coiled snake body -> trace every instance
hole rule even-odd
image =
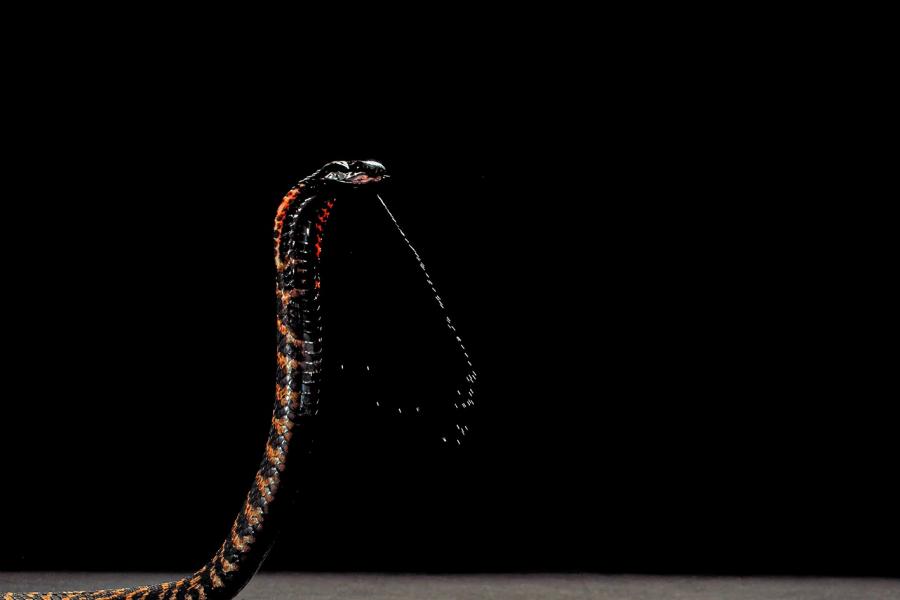
[[[286,194],[277,212],[274,229],[277,309],[277,368],[274,412],[264,456],[252,486],[227,538],[210,560],[192,575],[176,581],[143,587],[82,592],[4,593],[1,600],[225,600],[235,597],[258,570],[272,546],[280,517],[287,505],[285,489],[290,487],[292,474],[287,466],[309,451],[319,399],[322,369],[322,317],[320,307],[320,259],[331,209],[341,196],[351,189],[376,184],[387,177],[383,165],[373,161],[337,161],[329,164],[301,181]]]

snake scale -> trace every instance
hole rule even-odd
[[[291,188],[282,200],[275,218],[274,230],[277,313],[277,364],[274,413],[263,459],[244,503],[225,541],[209,561],[189,577],[152,586],[94,591],[2,594],[2,600],[225,600],[235,597],[259,569],[272,546],[283,514],[289,506],[292,471],[286,467],[310,452],[318,407],[323,367],[322,315],[320,301],[320,263],[329,216],[336,202],[353,190],[377,184],[388,177],[382,164],[373,161],[336,161],[326,165]]]

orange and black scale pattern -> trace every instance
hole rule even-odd
[[[322,325],[319,266],[329,216],[338,195],[350,187],[380,181],[385,177],[382,166],[372,161],[344,161],[329,164],[300,182],[286,194],[277,212],[274,229],[277,309],[277,366],[274,413],[263,460],[244,503],[225,541],[209,561],[192,575],[176,581],[143,587],[93,591],[37,593],[0,593],[1,600],[226,600],[235,597],[258,570],[272,546],[282,513],[289,509],[291,496],[296,489],[290,479],[295,475],[287,468],[291,454],[291,465],[310,452],[318,404],[322,364]]]

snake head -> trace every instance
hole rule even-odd
[[[334,161],[327,164],[317,173],[318,177],[325,181],[343,184],[360,185],[380,182],[388,177],[385,167],[379,162],[372,160],[352,160],[350,161]]]

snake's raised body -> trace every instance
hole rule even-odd
[[[299,182],[285,196],[277,212],[274,229],[275,247],[278,343],[274,414],[264,456],[252,486],[227,538],[210,560],[192,575],[179,580],[146,587],[82,592],[2,593],[2,600],[223,600],[235,597],[257,571],[271,548],[281,515],[289,503],[285,498],[294,475],[288,467],[308,451],[318,407],[323,365],[320,261],[332,207],[355,188],[376,185],[387,177],[384,166],[374,161],[335,161]]]

